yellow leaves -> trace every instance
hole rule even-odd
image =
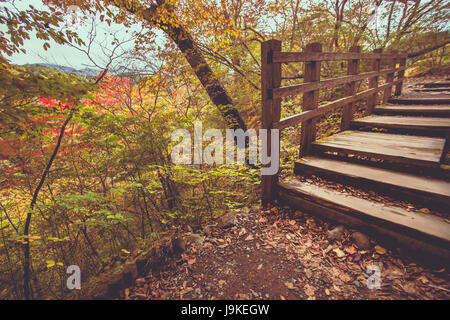
[[[55,264],[56,264],[54,260],[46,260],[46,265],[47,263],[46,267],[49,268],[51,268],[55,266]]]
[[[63,265],[63,263],[61,262],[56,262],[53,260],[46,260],[46,267],[49,269],[55,267],[53,266],[58,266],[62,267]]]
[[[126,254],[130,254],[130,252],[129,251],[125,249],[122,249],[120,250]]]
[[[63,238],[52,237],[48,237],[47,239],[54,242],[59,242],[68,241],[70,240],[68,236],[67,236]]]

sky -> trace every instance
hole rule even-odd
[[[82,69],[88,67],[93,67],[93,63],[89,59],[86,54],[81,52],[76,49],[66,45],[60,45],[51,40],[49,42],[51,46],[46,52],[43,48],[44,41],[36,38],[34,34],[30,34],[30,39],[25,41],[23,48],[26,50],[26,54],[20,53],[10,56],[9,60],[14,64],[20,65],[38,63],[45,63],[68,66],[77,69]],[[99,43],[106,43],[111,44],[113,38],[109,33],[117,33],[117,37],[121,40],[130,39],[130,34],[134,31],[139,31],[141,27],[136,25],[126,33],[124,27],[113,23],[110,28],[106,22],[101,22],[98,14],[95,21],[97,36],[91,52],[94,59],[100,66],[104,65],[105,55],[101,49]],[[65,26],[62,28],[69,28],[80,35],[78,36],[86,42],[91,29],[92,17],[88,17],[85,22],[78,24]],[[48,11],[47,6],[43,4],[41,0],[15,0],[14,5],[20,10],[26,9],[31,5],[40,10]],[[125,50],[134,48],[134,42],[132,41],[122,46]],[[71,17],[70,13],[66,13],[65,19],[71,22]],[[83,13],[77,13],[80,18]]]

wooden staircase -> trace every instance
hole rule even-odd
[[[320,89],[332,86],[333,81],[323,80],[330,86],[320,86],[320,59],[338,60],[345,58],[345,54],[340,53],[334,56],[330,53],[319,55],[309,52],[308,47],[301,54],[275,52],[279,44],[273,40],[263,44],[262,58],[268,52],[277,59],[263,65],[263,89],[273,90],[273,95],[263,96],[263,127],[280,129],[302,123],[300,158],[295,164],[294,176],[281,182],[276,176],[263,177],[263,202],[277,202],[281,205],[288,205],[358,229],[374,237],[382,243],[393,248],[400,248],[403,253],[427,263],[450,266],[450,168],[447,162],[448,142],[450,135],[450,96],[447,82],[437,85],[429,84],[422,88],[443,88],[442,92],[418,92],[401,95],[403,75],[401,67],[405,65],[403,58],[395,57],[393,62],[388,60],[387,65],[392,68],[400,60],[400,67],[397,72],[397,81],[392,73],[386,73],[385,84],[378,86],[378,77],[369,79],[369,84],[378,90],[374,94],[356,93],[353,78],[347,76],[347,89],[348,97],[319,107],[318,101],[310,98]],[[376,202],[309,183],[304,178],[312,175],[357,189],[374,190],[391,198],[393,202],[407,200],[419,208],[425,208],[424,212]],[[315,123],[325,112],[343,106],[342,132],[314,142]],[[305,60],[304,77],[306,82],[296,87],[281,87],[276,62],[283,62],[282,57],[289,62],[297,61],[301,58]],[[276,93],[296,93],[305,91],[303,99],[303,113],[280,120],[278,113],[280,108]],[[352,120],[353,102],[367,98],[367,117]],[[360,49],[354,49],[348,55],[349,74],[358,74],[358,64],[353,53]],[[383,105],[375,107],[379,90],[383,94],[382,101]],[[377,60],[371,65],[379,71],[381,62]],[[440,212],[439,216],[428,213],[428,208]],[[270,110],[271,118],[264,118],[264,110]],[[391,89],[395,86],[396,97],[391,97]],[[264,81],[264,77],[271,77],[271,81]]]
[[[449,168],[442,164],[445,152],[446,138],[450,132],[450,115],[443,113],[439,118],[434,115],[449,106],[418,105],[404,106],[392,104],[379,107],[376,111],[397,108],[394,115],[374,115],[351,121],[351,128],[359,131],[344,131],[320,141],[313,142],[311,146],[311,155],[303,157],[295,163],[294,174],[302,176],[316,176],[338,183],[368,190],[373,190],[397,200],[406,200],[418,206],[433,209],[446,214],[450,213],[450,189]],[[443,262],[447,265],[450,260],[450,225],[447,219],[419,212],[408,211],[400,207],[388,206],[352,196],[337,194],[327,189],[301,182],[296,178],[278,184],[278,196],[281,202],[287,202],[297,207],[336,221],[361,229],[391,246],[412,249],[408,253],[419,259],[434,259],[435,263]],[[420,108],[428,108],[416,117],[411,110],[415,111]]]

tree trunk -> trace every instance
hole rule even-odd
[[[221,84],[219,80],[214,74],[189,32],[179,23],[176,24],[165,21],[174,21],[171,19],[159,19],[157,11],[158,7],[164,5],[164,0],[159,0],[158,3],[147,8],[140,12],[144,20],[161,29],[173,40],[185,57],[208,94],[212,101],[218,108],[229,127],[235,129],[240,128],[246,131],[246,126],[238,111],[234,106],[230,96]],[[137,10],[125,6],[127,11],[136,15]],[[175,21],[179,20],[176,15],[172,10],[171,14]]]

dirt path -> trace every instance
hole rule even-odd
[[[229,228],[213,227],[186,250],[179,261],[158,275],[152,275],[136,280],[136,287],[131,287],[125,299],[324,299],[450,299],[450,284],[448,271],[425,269],[412,262],[401,259],[395,254],[377,245],[372,241],[372,250],[360,250],[353,244],[348,229],[341,240],[328,240],[328,232],[333,226],[308,214],[275,207],[270,210],[248,209],[236,215],[236,224]],[[381,271],[381,289],[367,289],[367,267],[372,265],[379,266]]]

